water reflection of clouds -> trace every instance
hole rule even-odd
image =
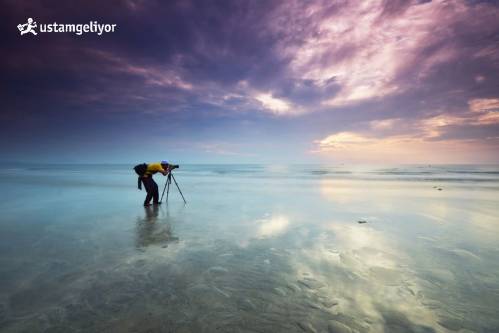
[[[494,280],[483,276],[492,276],[497,269],[496,259],[485,264],[485,255],[491,255],[491,249],[497,249],[499,222],[497,218],[497,192],[478,190],[475,184],[469,184],[391,181],[387,182],[330,179],[321,181],[321,195],[327,201],[337,205],[337,214],[361,212],[378,216],[381,223],[361,225],[337,222],[325,227],[329,232],[328,236],[318,238],[312,248],[301,250],[296,260],[297,276],[308,271],[334,285],[328,289],[333,297],[341,297],[348,306],[341,309],[355,316],[368,315],[374,321],[405,328],[401,331],[420,331],[413,328],[418,325],[427,327],[422,332],[430,331],[445,332],[479,328],[470,317],[488,311],[481,305],[483,293],[490,285],[497,285],[497,274]],[[498,327],[492,322],[482,322],[483,327]],[[497,304],[497,295],[488,297],[491,304]],[[435,190],[434,185],[442,186],[442,191]],[[362,314],[351,309],[364,309]],[[488,279],[489,286],[483,279]]]
[[[400,266],[397,262],[402,256],[400,252],[394,250],[394,246],[378,231],[363,225],[348,225],[340,222],[327,225],[324,232],[314,240],[312,247],[304,248],[301,249],[301,254],[305,259],[303,263],[307,264],[299,269],[300,273],[304,273],[308,270],[321,270],[324,266],[319,265],[314,269],[310,264],[317,262],[333,265],[346,270],[356,276],[369,277],[372,268],[378,268],[393,269]],[[297,267],[301,267],[301,263],[297,263]]]
[[[145,214],[143,218],[138,218],[136,224],[136,244],[137,248],[141,248],[156,244],[161,244],[165,247],[168,242],[179,240],[174,236],[171,224],[167,216],[166,218],[160,218],[159,213],[160,211],[158,205],[144,207]]]
[[[339,305],[333,309],[352,318],[364,318],[368,320],[357,324],[370,326],[371,331],[382,332],[394,327],[409,332],[413,331],[432,332],[431,327],[438,327],[436,315],[433,311],[423,306],[418,295],[419,288],[417,280],[410,269],[411,263],[410,257],[400,249],[380,232],[368,226],[362,225],[348,225],[340,222],[327,225],[324,231],[316,238],[312,247],[299,249],[293,257],[293,265],[298,279],[303,276],[310,276],[326,284],[326,288],[321,289],[321,293],[339,301]]]
[[[283,234],[289,229],[290,222],[287,216],[281,215],[277,215],[273,216],[270,216],[266,218],[262,219],[258,221],[259,225],[256,233],[258,238],[272,237]]]

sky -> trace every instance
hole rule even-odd
[[[399,0],[347,1],[340,0],[280,1],[158,1],[154,0],[92,1],[39,1],[1,0],[0,105],[0,160],[51,163],[129,163],[167,159],[179,163],[413,163],[424,164],[499,163],[499,1],[403,1]],[[40,32],[41,23],[85,24],[92,21],[117,25],[115,32],[102,33]],[[38,33],[21,35],[17,25],[26,23],[29,17],[36,21]]]

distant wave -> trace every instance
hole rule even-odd
[[[367,173],[385,175],[426,175],[439,174],[439,172],[423,171],[372,171]]]
[[[350,171],[337,171],[319,170],[314,170],[309,172],[314,175],[327,175],[332,174],[330,175],[339,174],[352,174],[352,172]]]
[[[498,175],[499,177],[499,171],[472,171],[465,170],[461,171],[448,171],[451,173],[462,174],[466,174],[489,175]]]

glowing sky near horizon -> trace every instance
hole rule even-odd
[[[225,1],[128,1],[108,3],[82,1],[78,4],[52,1],[4,1],[4,18],[0,23],[2,43],[1,114],[0,146],[3,160],[57,162],[121,162],[172,159],[182,162],[237,163],[304,163],[308,162],[359,163],[499,163],[499,3],[491,1]],[[26,21],[29,16],[40,22],[85,23],[92,20],[118,24],[117,32],[103,35],[41,34],[37,36],[20,36],[16,26]]]

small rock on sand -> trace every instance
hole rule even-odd
[[[360,224],[364,224],[368,222],[365,220],[360,220],[356,221]]]
[[[338,301],[332,300],[325,300],[321,302],[326,308],[330,308],[336,305],[338,305]]]

